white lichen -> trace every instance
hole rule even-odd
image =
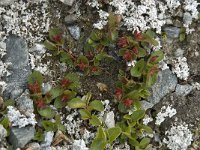
[[[178,57],[172,60],[172,72],[176,74],[178,78],[182,79],[183,80],[187,80],[189,76],[189,68],[187,63],[187,59],[184,57]]]
[[[48,5],[48,1],[44,0],[36,1],[28,1],[18,0],[7,7],[7,6],[0,6],[0,18],[2,23],[4,38],[4,40],[9,33],[14,34],[25,38],[28,42],[28,43],[32,45],[35,41],[39,42],[43,40],[45,35],[43,33],[48,32],[49,28],[50,21]]]
[[[153,120],[153,118],[152,118],[147,115],[145,115],[145,117],[143,119],[143,124],[146,125],[150,122],[154,121]]]
[[[108,20],[109,13],[106,12],[100,9],[101,10],[98,10],[99,15],[100,19],[97,23],[93,24],[94,28],[96,28],[100,30],[104,28],[103,27],[107,24]]]
[[[163,139],[163,143],[165,143],[169,149],[174,150],[187,150],[188,146],[191,145],[192,139],[192,132],[188,129],[188,125],[186,124],[182,124],[177,126],[172,126],[170,130],[166,131],[165,134],[167,136],[167,140],[166,138]]]
[[[33,125],[33,126],[37,123],[35,119],[35,114],[31,113],[29,117],[28,115],[28,117],[23,114],[18,110],[15,107],[11,106],[6,107],[8,108],[8,118],[12,125],[13,126],[18,126],[20,128],[24,127],[28,125]]]
[[[166,107],[167,106],[164,106],[162,107],[160,112],[157,114],[156,119],[155,125],[156,123],[156,125],[160,125],[167,117],[169,118],[173,117],[176,113],[176,109],[172,108],[171,107],[170,105]]]

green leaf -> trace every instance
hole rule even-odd
[[[139,142],[134,138],[129,138],[129,143],[133,146],[135,146],[133,147],[139,146]]]
[[[68,102],[68,106],[71,108],[82,108],[86,107],[86,103],[85,102],[80,99],[82,98],[74,98]]]
[[[85,105],[89,105],[89,103],[92,97],[92,93],[90,92],[87,93],[87,94],[82,97],[82,101],[83,101],[87,104]]]
[[[145,114],[145,111],[143,110],[137,110],[132,113],[131,117],[133,121],[137,121],[143,118]]]
[[[143,149],[147,147],[147,146],[150,142],[150,138],[143,138],[140,143],[139,146],[140,144],[140,148],[144,148]]]
[[[156,37],[156,33],[153,31],[149,29],[149,30],[146,31],[146,34],[150,36],[151,38],[155,38]]]
[[[94,41],[99,41],[103,36],[103,32],[99,30],[96,30],[92,32],[90,36],[90,39]]]
[[[4,126],[3,127],[6,129],[9,129],[9,121],[8,117],[4,117],[1,121],[0,124]]]
[[[45,40],[44,45],[48,50],[50,50],[54,51],[58,50],[55,44],[49,41],[50,40]]]
[[[45,130],[46,131],[54,131],[54,133],[57,129],[57,127],[56,123],[50,122],[52,121],[43,120],[41,123]]]
[[[56,87],[50,90],[51,99],[54,99],[62,95],[64,91],[64,90],[59,87]]]
[[[122,131],[121,132],[121,128],[117,127],[113,127],[115,128],[109,128],[107,132],[108,132],[108,136],[109,142],[110,144],[116,140],[117,138],[118,136],[119,138],[119,134],[120,135]]]
[[[186,37],[186,34],[185,33],[181,33],[179,36],[179,38],[180,42],[184,41]]]
[[[86,56],[82,55],[80,55],[77,59],[77,63],[79,63],[83,62],[85,64],[89,64],[89,62]]]
[[[155,45],[153,46],[158,46],[159,42],[158,44],[158,41],[151,37],[151,35],[144,33],[142,35],[144,39],[142,40],[148,42],[150,44]]]
[[[140,58],[141,57],[145,57],[147,53],[146,54],[146,50],[140,47],[138,49],[138,57]]]
[[[95,110],[99,111],[103,111],[104,109],[104,107],[101,101],[99,100],[94,100],[88,105],[91,107]]]
[[[65,90],[63,93],[63,95],[59,97],[58,96],[54,102],[54,106],[57,108],[62,108],[66,106],[68,101],[69,100],[70,100],[76,96],[76,92],[68,90]],[[66,101],[62,101],[63,96],[67,96],[68,99]]]
[[[96,115],[92,115],[90,120],[89,121],[90,124],[94,126],[99,126],[103,123],[102,122]]]
[[[62,33],[61,29],[57,28],[51,28],[49,31],[49,37],[52,41],[53,39],[53,37],[57,35],[61,35]]]
[[[131,75],[134,77],[140,77],[142,74],[145,64],[145,63],[144,59],[140,59],[135,65],[135,66],[131,68]]]
[[[152,128],[146,125],[142,125],[141,128],[143,130],[148,133],[153,133],[153,132]]]
[[[155,85],[155,83],[157,80],[158,73],[157,72],[152,75],[147,75],[146,83],[146,87],[151,87],[154,83]]]
[[[71,66],[73,66],[73,62],[71,58],[70,54],[69,54],[66,52],[61,52],[60,55],[60,61],[63,63],[65,63]]]
[[[64,77],[67,79],[72,82],[69,86],[68,89],[70,89],[74,91],[76,91],[79,87],[80,89],[80,77],[75,73],[69,73]]]
[[[58,124],[57,125],[57,129],[63,132],[67,131],[66,130],[66,127],[60,123]]]
[[[39,109],[38,112],[42,117],[49,118],[50,119],[54,117],[55,116],[55,112],[52,108],[48,107],[47,107],[43,109]]]
[[[30,84],[34,84],[36,81],[40,86],[43,82],[43,78],[42,74],[38,71],[32,71],[34,72],[30,75],[29,75],[28,79],[28,83]]]
[[[90,119],[91,118],[91,114],[88,110],[82,109],[80,109],[79,112],[81,116],[82,119],[85,120]]]
[[[35,133],[33,140],[41,142],[44,141],[45,138],[43,132],[39,132],[39,131]]]
[[[91,150],[104,150],[106,146],[107,143],[106,140],[99,138],[95,138],[92,143],[90,149]]]
[[[127,112],[127,108],[121,103],[119,103],[118,106],[118,110],[122,113],[126,113]]]
[[[152,56],[148,59],[148,63],[151,64],[156,64],[161,61],[164,57],[164,53],[162,51],[158,50],[159,51],[155,51],[150,55]]]
[[[6,100],[5,99],[4,104],[6,107],[9,106],[14,106],[15,104],[15,100],[9,99],[10,100]]]

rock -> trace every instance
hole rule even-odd
[[[151,103],[144,100],[142,101],[141,102],[142,106],[144,110],[146,110],[153,107],[154,105]]]
[[[3,141],[7,135],[7,130],[3,127],[4,126],[0,124],[0,144],[2,140]]]
[[[116,127],[115,126],[114,112],[112,111],[108,113],[107,113],[105,117],[105,123],[108,128]]]
[[[170,92],[175,90],[177,84],[177,80],[176,75],[175,75],[170,71],[172,70],[167,69],[160,72],[159,71],[157,82],[153,85],[152,90],[152,94],[148,99],[149,102],[154,105],[158,103],[166,94],[170,93]]]
[[[15,0],[0,0],[0,5],[9,5],[15,2]]]
[[[185,25],[190,25],[192,22],[192,16],[189,12],[185,12],[183,16],[183,21]]]
[[[75,1],[76,0],[59,0],[62,2],[67,5],[72,6]]]
[[[45,94],[51,90],[52,86],[50,83],[43,83],[42,86],[42,93]]]
[[[77,25],[73,25],[75,26],[68,26],[67,28],[69,31],[71,35],[75,40],[79,40],[80,36],[80,27]]]
[[[189,85],[183,85],[177,84],[175,93],[177,94],[175,95],[181,96],[185,96],[189,94],[193,89],[193,86]]]
[[[19,97],[16,101],[17,108],[21,111],[19,112],[23,112],[26,116],[30,116],[32,112],[33,114],[34,111],[33,100],[32,100],[25,94],[23,94],[23,95]]]
[[[181,28],[175,27],[165,27],[164,30],[166,33],[168,38],[173,38],[171,39],[178,38],[179,37],[180,29]]]
[[[45,140],[41,143],[41,147],[42,149],[45,148],[43,149],[47,148],[48,149],[50,147],[53,140],[54,132],[50,131],[49,132],[45,132]]]
[[[21,128],[13,127],[12,126],[11,131],[9,137],[9,141],[12,145],[14,149],[21,148],[25,146],[34,136],[35,132],[35,130],[34,126],[28,126],[26,127]]]
[[[31,69],[29,63],[29,56],[27,44],[25,40],[19,37],[12,35],[8,37],[6,41],[6,47],[7,53],[5,56],[5,63],[12,63],[12,64],[9,69],[9,70],[11,73],[11,75],[4,78],[3,80],[7,83],[7,87],[4,92],[3,94],[5,99],[9,99],[10,98],[14,99],[22,93],[26,86],[26,83],[28,75],[31,73]]]
[[[66,25],[68,25],[72,24],[76,22],[78,18],[77,15],[73,14],[69,14],[71,15],[66,16],[64,20]]]

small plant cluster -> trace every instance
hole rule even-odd
[[[163,58],[163,53],[160,51],[154,51],[153,47],[158,45],[158,43],[155,39],[155,34],[153,31],[149,30],[144,33],[134,32],[134,35],[119,36],[119,24],[120,20],[119,17],[110,13],[107,26],[101,30],[94,30],[89,37],[84,47],[84,55],[77,55],[68,50],[64,50],[64,39],[59,29],[52,29],[49,33],[49,39],[45,41],[46,48],[52,51],[54,55],[59,57],[61,61],[73,67],[78,67],[79,70],[83,71],[85,75],[98,75],[103,68],[101,68],[101,61],[106,58],[114,58],[108,53],[112,52],[116,53],[117,57],[121,59],[126,63],[132,63],[131,66],[125,69],[119,70],[118,80],[116,84],[117,88],[114,94],[118,104],[118,110],[121,112],[120,119],[113,128],[107,128],[102,118],[99,117],[92,112],[104,110],[103,105],[100,100],[95,100],[91,101],[91,94],[90,92],[82,98],[74,98],[76,94],[72,94],[71,100],[66,103],[71,108],[78,109],[82,119],[87,120],[89,124],[98,128],[96,136],[91,145],[91,149],[97,149],[101,150],[105,149],[107,145],[110,145],[111,150],[114,142],[117,138],[121,142],[129,141],[129,144],[136,149],[144,149],[150,142],[150,138],[144,137],[144,133],[152,133],[152,130],[149,126],[142,124],[142,119],[144,118],[145,112],[142,108],[140,101],[141,99],[145,99],[150,95],[149,88],[156,82],[158,71],[158,64]]]
[[[43,136],[41,128],[44,128],[45,131],[55,131],[60,130],[64,132],[65,132],[65,128],[61,123],[61,119],[59,115],[56,112],[54,108],[59,109],[65,107],[70,100],[76,100],[77,89],[80,87],[79,76],[74,73],[69,73],[61,80],[57,86],[53,88],[49,91],[45,93],[43,92],[42,85],[43,81],[43,77],[41,73],[37,71],[35,71],[29,76],[28,81],[28,87],[30,92],[30,96],[34,103],[35,109],[35,113],[39,115],[42,119],[41,123],[42,127],[38,127],[38,131],[35,136],[34,140],[42,141],[44,139],[40,136]],[[50,120],[54,119],[55,121],[53,122]]]

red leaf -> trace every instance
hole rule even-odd
[[[128,46],[129,42],[128,44],[128,40],[127,37],[122,37],[120,38],[119,39],[117,45],[121,48],[123,48],[127,46]]]
[[[138,40],[142,40],[143,38],[142,33],[137,31],[135,31],[134,34],[135,39]]]
[[[133,102],[133,100],[128,98],[124,100],[123,101],[124,106],[128,107],[132,106]]]
[[[77,65],[81,71],[84,71],[86,67],[87,69],[88,65],[89,64],[84,64],[82,61],[79,65],[78,63]]]
[[[115,96],[119,99],[122,97],[123,91],[121,88],[117,88],[115,91]]]
[[[41,90],[40,86],[38,82],[34,82],[36,83],[30,84],[29,83],[28,87],[31,93],[40,93],[41,91]]]
[[[123,57],[123,59],[127,61],[131,61],[132,59],[132,53],[133,55],[132,51],[127,50],[124,54]]]

